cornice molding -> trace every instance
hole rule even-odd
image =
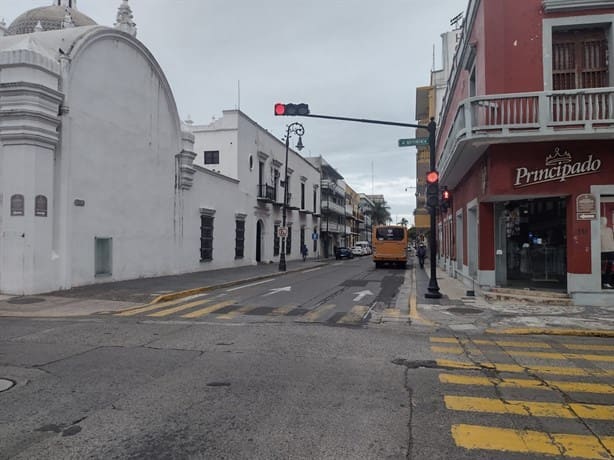
[[[542,0],[544,12],[549,13],[573,10],[579,10],[607,8],[612,8],[612,0]]]

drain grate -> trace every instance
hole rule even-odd
[[[20,297],[13,297],[9,299],[7,299],[7,303],[14,304],[31,304],[43,302],[46,300],[43,298],[26,296],[22,296]]]
[[[462,314],[460,315],[469,314],[478,314],[483,312],[483,310],[475,308],[461,307],[451,307],[453,308],[448,308],[447,311],[449,311],[455,314]]]

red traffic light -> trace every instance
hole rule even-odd
[[[280,103],[276,103],[274,107],[274,114],[277,116],[306,116],[310,114],[309,108],[307,104],[303,103],[296,104],[290,103],[286,104]]]
[[[274,107],[274,112],[276,116],[280,116],[285,115],[285,113],[286,109],[285,104],[280,103],[276,103]]]
[[[442,199],[447,201],[448,200],[450,199],[450,193],[446,188],[442,193]]]
[[[428,184],[432,184],[437,183],[439,178],[439,174],[437,171],[433,170],[434,171],[429,171],[426,176],[426,180]]]

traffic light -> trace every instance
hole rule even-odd
[[[428,206],[434,209],[438,207],[439,201],[439,174],[436,170],[432,170],[427,173],[426,178],[426,202]]]
[[[442,191],[441,196],[441,208],[442,212],[447,212],[447,211],[451,206],[451,194],[446,185],[444,188]]]
[[[274,107],[274,114],[277,116],[305,116],[310,114],[309,108],[307,104],[303,103],[296,104],[292,103],[285,104],[281,103],[276,103]]]

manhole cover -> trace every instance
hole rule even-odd
[[[14,304],[31,304],[43,302],[45,301],[45,299],[36,297],[23,296],[21,297],[14,297],[7,300],[7,303]]]
[[[0,392],[6,391],[7,390],[11,388],[15,384],[13,381],[5,379],[0,379]]]
[[[454,307],[447,309],[447,310],[455,314],[477,314],[482,313],[483,310],[478,309],[474,308],[462,307]]]

